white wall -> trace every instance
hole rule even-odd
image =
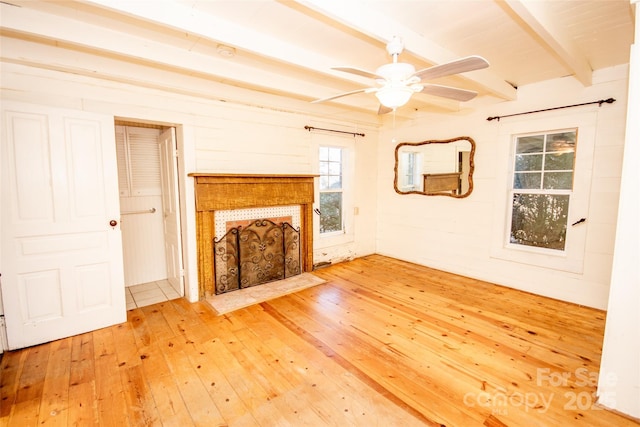
[[[630,75],[635,77],[629,83],[629,106],[627,116],[626,141],[622,174],[621,193],[609,300],[598,389],[598,401],[601,405],[621,412],[640,420],[640,228],[640,147],[640,69],[640,27],[636,26],[635,44],[631,47]],[[640,9],[636,0],[636,24],[640,18]]]
[[[433,114],[420,116],[411,121],[396,125],[394,130],[388,127],[381,133],[379,163],[377,252],[451,272],[601,309],[606,309],[613,252],[625,125],[627,78],[627,66],[621,66],[594,72],[594,86],[585,88],[573,78],[564,78],[518,88],[518,100],[491,105],[469,104],[473,108],[454,114]],[[580,134],[578,138],[578,162],[576,174],[583,178],[578,184],[590,188],[583,215],[588,218],[582,230],[585,240],[584,261],[572,267],[574,272],[534,264],[524,257],[516,261],[503,257],[501,245],[505,221],[510,161],[509,128],[530,127],[538,131],[557,129],[558,123],[579,124],[589,131],[593,146],[588,149],[580,146]],[[457,199],[441,196],[399,195],[393,191],[393,171],[395,142],[416,142],[431,139],[448,139],[459,136],[471,136],[476,142],[474,189],[469,198]],[[581,107],[509,118],[488,122],[487,117],[594,101],[611,97],[616,99],[616,103]]]
[[[131,286],[161,280],[167,280],[167,270],[165,250],[165,242],[162,209],[162,196],[146,196],[120,197],[120,213],[126,213],[120,217],[120,226],[122,233],[125,286]],[[156,209],[155,213],[125,214],[129,212],[144,212],[152,208]]]
[[[338,245],[322,249],[325,260],[343,259],[346,245],[351,258],[375,252],[375,195],[365,191],[377,182],[376,172],[378,131],[376,124],[359,123],[342,119],[328,119],[311,114],[290,111],[270,109],[194,97],[100,80],[53,71],[36,69],[21,65],[2,63],[2,98],[34,103],[109,114],[130,121],[147,121],[176,126],[179,141],[181,186],[185,264],[186,294],[192,302],[198,298],[193,180],[186,175],[195,172],[273,174],[308,174],[317,173],[315,150],[317,146],[313,141],[313,134],[304,129],[305,125],[366,133],[354,145],[354,192],[359,214],[353,217],[352,235]]]

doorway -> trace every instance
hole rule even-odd
[[[123,259],[127,310],[181,297],[184,293],[182,262],[177,174],[175,128],[165,126],[116,121],[115,129],[120,203],[120,221],[123,245]]]

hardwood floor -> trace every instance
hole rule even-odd
[[[639,426],[632,421],[595,406],[595,394],[605,316],[603,312],[529,294],[375,255],[315,271],[328,283],[219,317],[204,303],[191,304],[182,299],[130,310],[127,323],[5,354],[1,361],[0,414],[1,425],[120,426],[176,425],[231,426],[440,426]]]

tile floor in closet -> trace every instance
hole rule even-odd
[[[126,306],[127,310],[150,305],[160,302],[180,298],[181,296],[175,291],[167,280],[161,280],[152,282],[136,285],[126,287]]]

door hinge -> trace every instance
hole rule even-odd
[[[9,349],[8,339],[7,335],[5,317],[4,315],[0,315],[0,354]]]

